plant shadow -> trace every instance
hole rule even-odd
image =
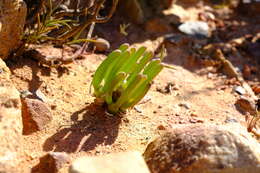
[[[72,121],[74,121],[74,124],[68,127],[65,127],[61,129],[55,134],[46,140],[43,146],[44,151],[48,151],[63,152],[71,153],[83,151],[90,151],[94,149],[99,145],[112,145],[115,141],[118,135],[119,126],[121,122],[121,116],[108,116],[105,111],[102,107],[92,103],[86,107],[72,114],[71,117]]]

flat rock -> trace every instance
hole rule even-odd
[[[221,126],[201,124],[189,125],[179,125],[170,131],[166,132],[159,138],[149,144],[144,154],[144,157],[152,173],[260,173],[260,144],[248,133],[244,127],[232,123],[231,125]]]
[[[27,8],[26,10],[26,5],[23,0],[1,0],[0,3],[0,39],[0,58],[5,59],[14,49],[18,48],[25,22],[26,14]]]
[[[52,119],[52,114],[50,108],[47,106],[48,105],[40,100],[32,98],[28,98],[24,97],[26,98],[22,98],[22,107],[23,127],[23,134],[27,135],[37,131],[42,130],[44,129],[46,125],[50,123]]]
[[[76,160],[75,161],[71,166],[69,170],[69,173],[134,173],[149,173],[148,167],[147,166],[142,156],[139,152],[124,152],[126,153],[121,153],[111,154],[103,156],[87,157],[83,157]]]
[[[21,110],[20,93],[16,89],[10,79],[10,72],[4,62],[0,58],[0,140],[0,172],[2,173],[9,172],[7,173],[13,172],[21,160],[20,159],[20,153],[22,150],[21,144],[22,142],[22,121]]]

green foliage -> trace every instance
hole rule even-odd
[[[29,28],[28,28],[23,37],[24,42],[28,44],[35,44],[41,42],[52,41],[56,40],[56,38],[48,36],[48,32],[49,33],[54,30],[61,28],[65,28],[68,30],[72,29],[71,28],[69,24],[70,23],[72,23],[72,20],[58,19],[54,19],[52,16],[52,12],[51,12],[48,14],[40,16],[41,15],[37,14],[37,23],[34,27],[33,29]]]
[[[141,47],[138,49],[133,48],[129,48],[129,44],[122,44],[118,49],[111,52],[108,56],[100,65],[97,69],[94,75],[91,85],[94,89],[94,96],[99,99],[103,101],[107,104],[108,112],[114,114],[125,110],[131,108],[141,100],[146,94],[150,88],[152,80],[157,76],[164,67],[169,67],[162,63],[164,52],[162,51],[160,58],[153,58],[153,53],[149,51],[146,51],[146,47]]]
[[[28,13],[24,33],[22,37],[22,44],[15,53],[15,56],[20,56],[26,49],[30,44],[37,44],[45,42],[50,42],[60,46],[64,44],[72,44],[84,42],[97,42],[91,38],[91,34],[93,29],[89,29],[88,38],[79,39],[79,37],[83,31],[91,25],[94,29],[94,23],[104,23],[108,21],[112,16],[116,9],[119,0],[113,0],[108,13],[105,17],[100,16],[100,10],[104,8],[104,4],[106,0],[99,0],[89,4],[91,6],[86,5],[85,7],[77,8],[73,10],[64,8],[64,0],[56,0],[58,1],[50,0],[25,0],[28,8]]]
[[[56,18],[55,17],[55,11],[58,7],[59,6],[53,7],[52,0],[48,0],[48,2],[43,0],[39,0],[41,1],[35,2],[27,1],[27,2],[29,13],[27,17],[24,33],[22,37],[22,43],[18,50],[15,52],[16,56],[20,56],[26,49],[30,44],[38,44],[44,42],[49,42],[49,41],[58,43],[58,42],[62,41],[53,36],[49,36],[49,35],[52,31],[56,31],[61,30],[64,32],[68,32],[72,30],[72,24],[76,22],[70,19]],[[48,3],[48,8],[46,7],[44,2]],[[31,6],[32,4],[36,6],[35,7]]]

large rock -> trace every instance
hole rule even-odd
[[[152,173],[260,173],[260,144],[247,133],[246,129],[238,125],[226,126],[204,125],[181,125],[170,131],[166,132],[160,137],[148,145],[148,146],[144,154],[145,159]]]
[[[17,166],[15,165],[19,164],[21,158],[19,154],[21,150],[22,140],[22,124],[21,109],[20,94],[13,85],[9,78],[10,72],[4,62],[0,58],[0,172],[3,173],[7,172],[10,173],[12,169],[16,170],[13,172],[17,172]]]
[[[24,0],[1,0],[0,3],[0,58],[5,59],[11,52],[11,51],[16,49],[19,45],[20,40],[22,35],[23,29],[25,23],[26,13],[26,4],[22,1]]]
[[[103,156],[89,157],[83,157],[78,159],[74,162],[70,168],[70,169],[69,173],[149,173],[148,167],[147,166],[143,159],[141,154],[137,152],[124,152],[126,153],[121,153],[111,154]]]

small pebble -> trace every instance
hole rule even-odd
[[[188,35],[194,36],[198,38],[206,38],[210,36],[210,29],[207,23],[206,22],[196,21],[190,21],[186,22],[180,25],[178,28],[180,31]]]
[[[156,128],[159,130],[166,130],[166,127],[164,125],[160,125]]]
[[[94,42],[95,50],[98,52],[103,52],[107,51],[110,47],[110,43],[106,40],[102,38],[99,38],[95,40],[98,42]]]
[[[139,107],[135,106],[134,105],[134,109],[139,113],[142,113],[142,111]]]
[[[199,116],[195,113],[191,113],[190,116],[194,117],[198,117]]]
[[[243,87],[239,86],[235,86],[233,89],[233,91],[241,95],[245,95],[246,93],[245,89]]]
[[[129,119],[125,118],[122,120],[126,123],[129,123],[130,122]]]
[[[182,120],[181,120],[177,123],[182,124],[186,124],[186,121]]]
[[[35,94],[39,99],[45,103],[48,103],[48,99],[46,97],[40,90],[39,88],[38,90],[36,90]]]
[[[209,72],[207,75],[208,79],[212,79],[213,78],[213,74]]]
[[[189,122],[192,123],[203,123],[205,121],[201,119],[197,119],[193,118],[195,119],[190,119]]]
[[[52,110],[54,110],[58,107],[57,106],[56,104],[52,104],[51,107]]]
[[[191,109],[191,106],[187,103],[180,103],[179,106],[182,107],[186,108],[187,109]]]
[[[228,123],[237,123],[238,122],[237,119],[233,118],[234,117],[227,116],[225,121],[223,122]]]

